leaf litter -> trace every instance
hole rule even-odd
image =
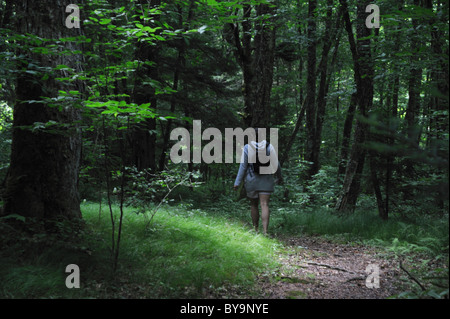
[[[290,237],[283,240],[288,252],[279,256],[281,264],[277,274],[271,276],[261,275],[258,280],[261,292],[261,298],[274,299],[384,299],[400,293],[402,289],[401,271],[398,267],[398,261],[393,258],[386,258],[377,248],[360,244],[348,244],[337,243],[321,237]],[[371,271],[365,272],[369,265],[375,265],[378,271],[379,285],[375,285],[371,276],[375,275]]]

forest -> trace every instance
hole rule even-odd
[[[445,0],[81,0],[0,0],[0,299],[273,299],[448,299],[449,250],[449,3]],[[282,179],[277,179],[267,209],[260,193],[262,219],[253,220],[253,202],[235,188],[243,143],[213,139],[246,128],[268,129],[267,139],[277,153]],[[187,303],[173,310],[175,314],[196,313],[204,309]],[[242,311],[271,311],[259,302]]]

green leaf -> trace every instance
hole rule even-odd
[[[111,19],[106,18],[102,18],[99,23],[102,25],[105,25],[110,23],[111,21]]]
[[[69,66],[61,64],[62,65],[57,65],[55,68],[55,70],[71,70],[71,68]]]
[[[26,221],[26,218],[23,216],[16,214],[11,214],[0,218],[0,220],[3,219],[9,219],[11,218],[24,222]]]

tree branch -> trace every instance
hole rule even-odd
[[[405,273],[406,271],[406,273],[410,279],[411,279],[419,285],[422,291],[425,291],[426,289],[420,282],[405,269],[402,264],[402,261],[400,261],[399,265],[401,270],[402,269]]]

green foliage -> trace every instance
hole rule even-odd
[[[150,227],[146,227],[147,219],[141,214],[135,214],[133,208],[126,209],[124,219],[124,231],[118,268],[113,276],[109,251],[110,223],[108,214],[99,213],[99,204],[84,203],[82,207],[83,217],[87,224],[86,230],[76,243],[64,246],[49,245],[41,247],[40,252],[32,255],[9,254],[5,256],[5,250],[1,250],[0,269],[1,284],[0,295],[4,298],[190,298],[203,297],[206,290],[212,293],[232,287],[242,287],[237,290],[241,293],[251,290],[258,273],[276,267],[275,254],[279,246],[277,241],[260,235],[256,235],[240,222],[223,215],[210,215],[206,210],[194,209],[190,205],[164,206],[154,220]],[[81,277],[81,289],[66,289],[64,270],[66,265],[76,263],[80,267]],[[120,208],[116,205],[112,205],[115,212]],[[16,242],[15,248],[24,247]]]
[[[249,234],[244,226],[250,223],[247,203],[232,201],[231,187],[236,170],[226,165],[167,165],[167,157],[160,167],[137,169],[134,163],[136,132],[141,131],[155,138],[151,155],[156,162],[168,151],[167,132],[175,126],[186,126],[191,119],[201,119],[206,127],[242,127],[242,74],[233,52],[234,35],[229,26],[247,22],[259,25],[269,17],[253,15],[245,21],[242,8],[263,4],[274,5],[274,1],[162,1],[160,6],[151,8],[134,1],[114,1],[95,0],[83,4],[83,35],[46,40],[31,34],[16,34],[7,6],[0,7],[0,171],[0,181],[4,180],[8,169],[12,134],[12,108],[17,102],[14,96],[18,76],[26,75],[38,83],[55,82],[54,89],[38,99],[28,99],[30,107],[45,105],[59,109],[74,107],[82,109],[83,118],[76,123],[36,120],[23,128],[35,133],[67,134],[77,124],[83,133],[83,148],[80,179],[81,198],[102,203],[102,209],[90,204],[83,204],[84,215],[92,232],[89,245],[98,249],[97,260],[91,259],[84,245],[74,250],[62,248],[52,255],[46,248],[62,238],[46,238],[41,230],[47,227],[68,235],[73,225],[60,221],[52,225],[34,224],[17,214],[1,218],[0,240],[11,251],[23,244],[27,250],[17,249],[22,255],[37,248],[31,264],[18,266],[10,257],[2,260],[0,271],[5,283],[0,293],[7,297],[74,296],[60,287],[62,264],[83,256],[90,260],[87,269],[98,267],[110,276],[109,234],[111,226],[103,212],[105,198],[112,198],[114,219],[121,203],[126,205],[124,240],[119,271],[135,283],[152,277],[151,288],[135,285],[144,297],[198,296],[203,287],[252,281],[251,271],[265,267],[274,241]],[[342,188],[342,176],[338,176],[338,163],[349,158],[340,158],[344,124],[355,87],[354,66],[345,29],[341,26],[328,58],[326,109],[320,147],[320,171],[309,179],[304,178],[309,165],[304,159],[308,140],[302,124],[283,169],[285,185],[277,188],[272,200],[270,230],[279,235],[316,234],[386,246],[390,254],[398,258],[413,253],[443,258],[448,255],[448,100],[443,91],[448,74],[448,17],[448,3],[432,3],[430,8],[414,5],[408,0],[401,9],[396,2],[381,0],[382,27],[370,37],[375,74],[373,107],[368,118],[357,117],[368,126],[365,148],[373,159],[380,182],[380,190],[389,208],[389,221],[381,221],[376,213],[376,201],[367,159],[362,175],[361,190],[354,215],[338,216],[332,208]],[[290,138],[306,94],[306,48],[312,39],[317,42],[317,57],[329,39],[325,31],[327,3],[319,2],[317,9],[317,39],[307,37],[307,2],[278,1],[274,16],[276,23],[275,63],[269,124],[280,129],[280,142]],[[79,66],[59,64],[51,68],[16,53],[19,49],[39,55],[44,61],[77,54]],[[105,292],[96,286],[105,284],[96,277],[89,277],[85,296],[120,296],[120,283],[109,284]],[[35,237],[18,237],[8,223],[28,224]],[[446,292],[432,287],[425,291],[413,291],[411,297],[442,296]],[[418,97],[413,124],[408,123],[412,89],[417,89]],[[411,73],[420,70],[417,87],[412,87]],[[126,267],[134,264],[139,268],[134,279]],[[350,1],[350,16],[353,21],[355,1]],[[82,50],[69,50],[71,43],[82,46]],[[334,1],[333,20],[339,8],[338,1]],[[257,28],[251,28],[250,39],[255,39]],[[280,143],[280,155],[285,152],[286,143]],[[61,264],[51,262],[58,253]],[[349,146],[355,143],[353,127]],[[445,272],[421,276],[440,277]],[[19,285],[23,290],[12,290]]]
[[[340,185],[338,184],[338,180],[337,167],[327,166],[323,166],[316,175],[314,175],[309,183],[307,190],[314,198],[314,204],[319,206],[323,206],[330,205],[336,201],[338,194],[340,190]]]
[[[126,174],[126,183],[124,186],[124,198],[122,199],[125,205],[132,208],[136,214],[150,214],[150,218],[147,224],[150,224],[161,205],[174,201],[170,196],[173,191],[179,186],[193,188],[200,184],[194,180],[199,177],[198,173],[185,172],[180,170],[164,171],[154,174],[147,170],[138,171],[135,167],[125,167],[124,172],[117,172],[117,179],[121,178],[121,174]],[[121,192],[115,188],[113,193],[117,195]]]
[[[411,299],[449,299],[449,269],[439,267],[429,270],[426,266],[430,263],[435,262],[432,260],[423,260],[420,264],[412,263],[415,268],[414,271],[408,270],[402,264],[401,268],[411,282],[410,288],[394,297],[396,298]],[[448,254],[446,262],[448,266]]]
[[[0,181],[5,179],[6,173],[9,166],[9,162],[10,148],[12,140],[11,132],[12,122],[12,111],[10,107],[6,103],[2,103],[0,99]],[[1,86],[0,89],[1,92]]]

